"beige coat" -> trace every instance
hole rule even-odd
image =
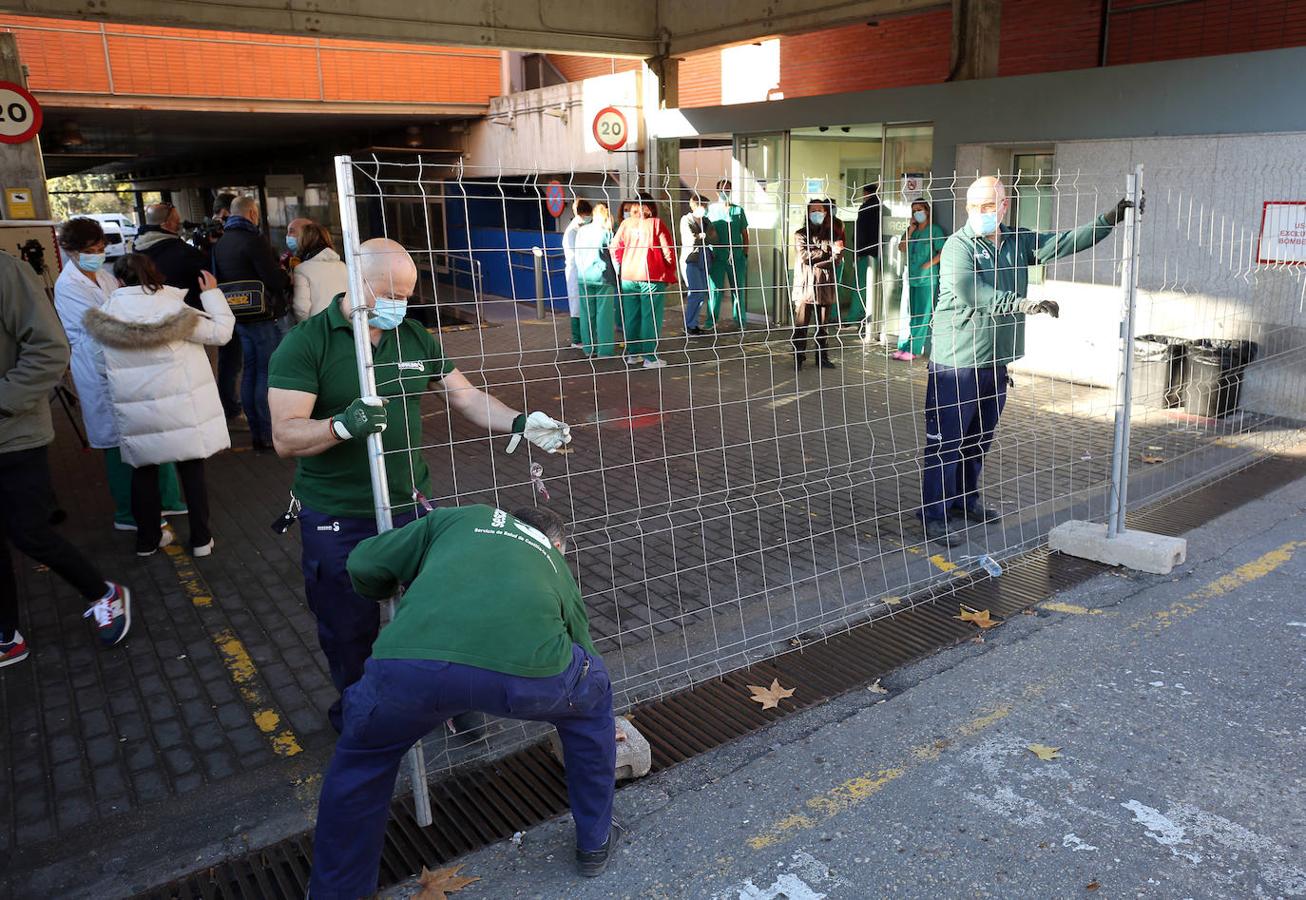
[[[235,319],[222,293],[215,289],[201,293],[204,313],[185,305],[186,290],[166,286],[152,293],[139,286],[118,288],[103,307],[86,312],[85,329],[103,346],[110,394],[120,435],[120,450],[124,461],[133,466],[206,458],[231,445],[226,421],[204,345],[224,345],[231,337]]]
[[[346,265],[335,251],[328,247],[323,249],[311,258],[298,264],[293,271],[293,309],[296,322],[303,321],[326,308],[337,295],[348,292],[348,271]]]

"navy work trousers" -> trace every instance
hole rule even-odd
[[[930,362],[926,395],[926,441],[922,466],[922,518],[929,520],[944,520],[950,511],[966,509],[980,503],[979,489],[984,459],[991,445],[1005,401],[1008,383],[1006,366],[991,366],[983,368],[951,368]]]
[[[349,553],[362,541],[377,534],[375,519],[338,517],[303,508],[300,514],[302,534],[302,567],[308,604],[316,619],[320,646],[327,660],[333,684],[340,693],[361,678],[380,627],[380,604],[355,593],[346,566]],[[342,730],[341,700],[337,699],[328,712],[328,718],[337,732]],[[395,528],[401,527],[416,518],[413,512],[394,516]]]
[[[580,850],[596,850],[603,846],[610,834],[615,775],[616,746],[611,683],[602,659],[574,644],[571,664],[558,676],[542,678],[514,676],[466,665],[428,660],[370,659],[364,677],[345,692],[343,730],[325,777],[319,803],[309,895],[315,900],[353,900],[376,892],[388,810],[402,757],[413,744],[449,718],[469,711],[554,724],[562,741],[568,794]]]

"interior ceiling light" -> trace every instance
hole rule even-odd
[[[413,148],[417,148],[422,146],[423,142],[422,134],[420,126],[415,125],[411,125],[406,127],[406,146]]]

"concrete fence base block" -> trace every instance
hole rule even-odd
[[[647,740],[628,719],[619,715],[615,720],[618,729],[626,738],[617,742],[616,780],[621,781],[641,777],[647,774],[651,768],[651,749]],[[551,751],[560,762],[564,762],[561,742],[556,731],[550,734]]]
[[[1186,539],[1138,531],[1120,531],[1115,538],[1107,538],[1107,525],[1083,521],[1069,521],[1053,528],[1049,534],[1049,549],[1077,557],[1154,574],[1168,574],[1186,559]]]

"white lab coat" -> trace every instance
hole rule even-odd
[[[108,387],[103,348],[97,340],[88,333],[84,325],[85,314],[92,309],[101,309],[119,284],[107,267],[96,271],[94,284],[70,259],[66,263],[55,285],[55,307],[68,338],[71,349],[70,368],[77,393],[88,443],[99,450],[113,448],[119,445],[119,434]]]
[[[561,241],[564,257],[566,289],[568,296],[569,315],[574,318],[580,317],[580,292],[577,266],[576,261],[576,245],[577,233],[583,225],[579,217],[574,217],[564,231]]]

